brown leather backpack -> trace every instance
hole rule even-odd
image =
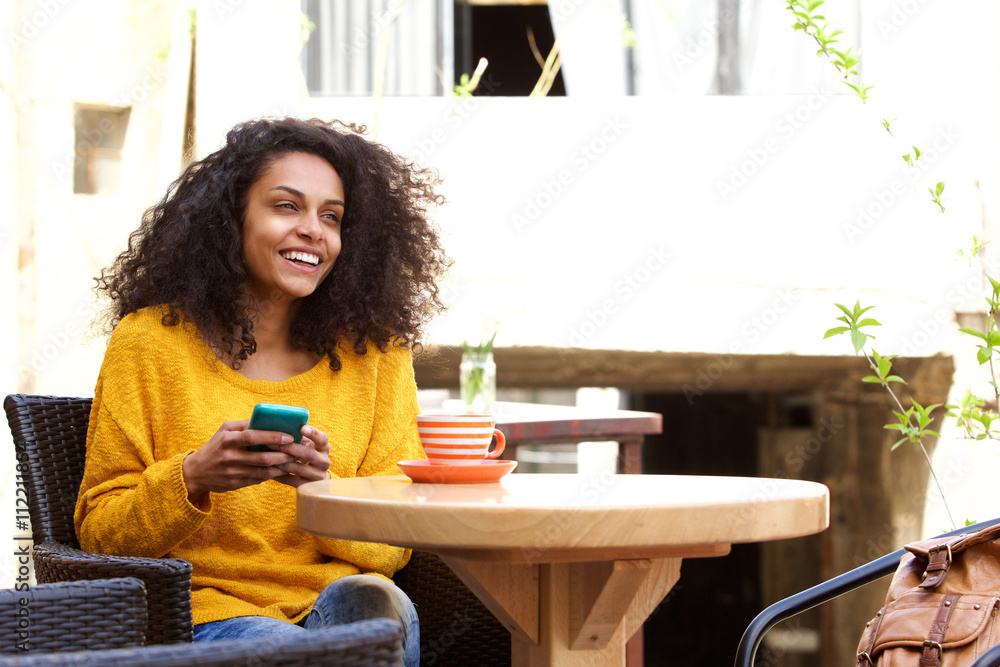
[[[951,537],[941,537],[909,544],[891,583],[885,605],[867,625],[858,647],[858,667],[961,667],[970,665],[994,644],[1000,643],[1000,627],[996,624],[1000,591],[1000,524],[973,533]]]

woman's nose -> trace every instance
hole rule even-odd
[[[322,223],[319,217],[318,213],[307,213],[300,222],[298,233],[303,236],[314,240],[318,240],[322,233]]]

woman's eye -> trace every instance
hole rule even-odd
[[[286,208],[290,210],[294,210],[294,206],[290,203],[288,202],[282,202],[277,205],[278,208]]]
[[[340,220],[339,216],[335,213],[329,212],[331,213],[326,213],[321,216],[332,222],[339,222]]]

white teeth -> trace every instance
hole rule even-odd
[[[281,256],[286,259],[291,260],[295,260],[310,264],[310,265],[314,266],[318,264],[320,260],[319,256],[308,253],[296,251],[290,251],[286,252],[282,252]]]

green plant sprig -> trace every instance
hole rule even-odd
[[[985,408],[985,401],[972,393],[970,389],[967,389],[960,404],[946,406],[949,410],[945,416],[955,418],[957,426],[965,432],[967,438],[979,440],[1000,438],[1000,431],[993,430],[993,424],[998,420],[998,414]]]
[[[903,160],[910,166],[914,166],[915,162],[919,160],[921,156],[921,151],[916,146],[912,146],[914,152],[912,155],[908,153],[902,156]]]
[[[1000,332],[995,314],[1000,308],[1000,282],[987,275],[991,285],[991,293],[986,299],[988,310],[985,332],[971,327],[963,327],[958,330],[981,340],[982,344],[977,346],[977,360],[981,366],[989,363],[989,384],[993,389],[995,399],[1000,406],[1000,387],[997,382],[994,366],[994,359],[1000,351]],[[949,410],[948,416],[954,417],[958,426],[964,430],[967,437],[979,440],[986,439],[1000,439],[1000,431],[994,430],[993,425],[1000,417],[995,410],[985,409],[985,401],[967,390],[960,404],[947,406]],[[970,260],[987,244],[974,235]]]
[[[465,385],[461,387],[462,398],[467,406],[473,404],[477,395],[482,392],[485,382],[485,368],[481,366],[473,366],[470,370]],[[479,345],[473,348],[467,341],[463,341],[463,349],[467,358],[484,358],[492,351],[497,332],[495,328],[493,333],[489,340],[484,344],[481,339]]]
[[[894,450],[904,442],[911,442],[918,446],[924,457],[931,475],[941,495],[943,506],[953,526],[957,526],[946,501],[943,488],[937,476],[923,441],[926,436],[940,437],[939,433],[929,428],[935,419],[929,414],[942,405],[935,404],[924,407],[911,398],[911,408],[904,408],[899,398],[893,390],[891,384],[898,382],[906,384],[902,378],[891,373],[893,355],[880,355],[873,350],[870,356],[865,348],[869,339],[875,340],[875,336],[860,329],[867,327],[883,325],[871,317],[862,317],[875,306],[861,307],[858,300],[852,309],[840,304],[835,304],[844,314],[836,319],[847,326],[838,326],[828,329],[823,338],[849,333],[856,354],[863,354],[875,375],[862,378],[866,382],[882,384],[899,409],[892,411],[898,421],[884,425],[886,430],[897,430],[903,436],[892,445],[890,450]]]
[[[959,258],[968,260],[970,264],[978,256],[979,252],[985,248],[990,242],[977,235],[973,235],[972,240],[972,244],[968,255],[961,249],[957,250],[956,253]]]
[[[838,29],[831,29],[831,25],[824,16],[817,12],[826,0],[786,0],[787,6],[795,18],[792,30],[800,30],[813,39],[819,47],[815,55],[825,57],[834,67],[843,79],[843,83],[852,89],[862,102],[866,103],[869,98],[868,91],[874,86],[866,86],[860,79],[857,85],[850,82],[849,77],[858,75],[858,66],[861,62],[860,55],[848,47],[845,51],[834,47],[839,41],[838,36],[844,33]]]
[[[938,206],[941,213],[945,213],[945,208],[941,201],[941,196],[944,192],[945,186],[945,182],[938,182],[934,188],[928,188],[931,195],[932,202],[933,202]]]
[[[826,58],[843,78],[842,83],[852,89],[861,102],[866,104],[870,97],[869,92],[874,86],[870,85],[866,86],[860,78],[856,84],[848,80],[851,75],[858,76],[861,54],[853,52],[850,47],[842,51],[833,46],[839,42],[838,36],[843,34],[843,30],[831,29],[831,24],[824,15],[817,13],[826,0],[786,0],[786,5],[795,18],[792,28],[797,31],[801,31],[812,38],[819,46],[816,55]],[[940,212],[946,211],[940,198],[944,190],[944,182],[938,182],[934,188],[929,188],[932,202],[936,204]],[[914,146],[914,155],[907,154],[903,156],[904,161],[911,166],[920,158],[920,151]],[[890,125],[896,118],[882,118],[882,126],[892,135]]]
[[[996,374],[994,366],[994,358],[1000,350],[1000,332],[997,325],[996,313],[1000,308],[1000,282],[988,275],[992,291],[991,295],[985,298],[989,307],[985,332],[969,327],[960,328],[959,331],[983,340],[983,344],[978,346],[977,359],[980,365],[989,364],[990,385],[994,390],[994,394],[998,405],[1000,405],[1000,388],[996,381]]]
[[[856,353],[861,353],[869,338],[874,340],[874,336],[861,331],[861,327],[874,326],[881,326],[880,322],[871,318],[860,319],[862,315],[875,307],[871,306],[862,308],[857,301],[853,310],[841,304],[834,304],[845,314],[835,319],[848,325],[830,328],[824,335],[824,339],[844,333],[850,332],[850,337]],[[877,373],[878,368],[874,367]]]
[[[893,411],[900,422],[886,424],[884,428],[890,430],[898,430],[904,436],[893,444],[889,450],[894,450],[904,442],[918,443],[923,447],[922,440],[925,436],[932,435],[940,438],[940,433],[927,428],[934,420],[928,414],[942,404],[933,404],[925,408],[916,401],[911,399],[912,406],[904,413]]]
[[[495,330],[489,340],[484,345],[481,340],[480,343],[476,348],[472,348],[467,341],[463,341],[463,349],[466,354],[471,356],[476,355],[480,356],[488,354],[492,351],[493,345],[498,331]]]
[[[906,384],[905,380],[899,376],[891,374],[891,360],[897,355],[891,355],[881,356],[872,348],[873,365],[876,374],[862,378],[863,382],[880,384],[886,388],[890,383],[894,382]]]

